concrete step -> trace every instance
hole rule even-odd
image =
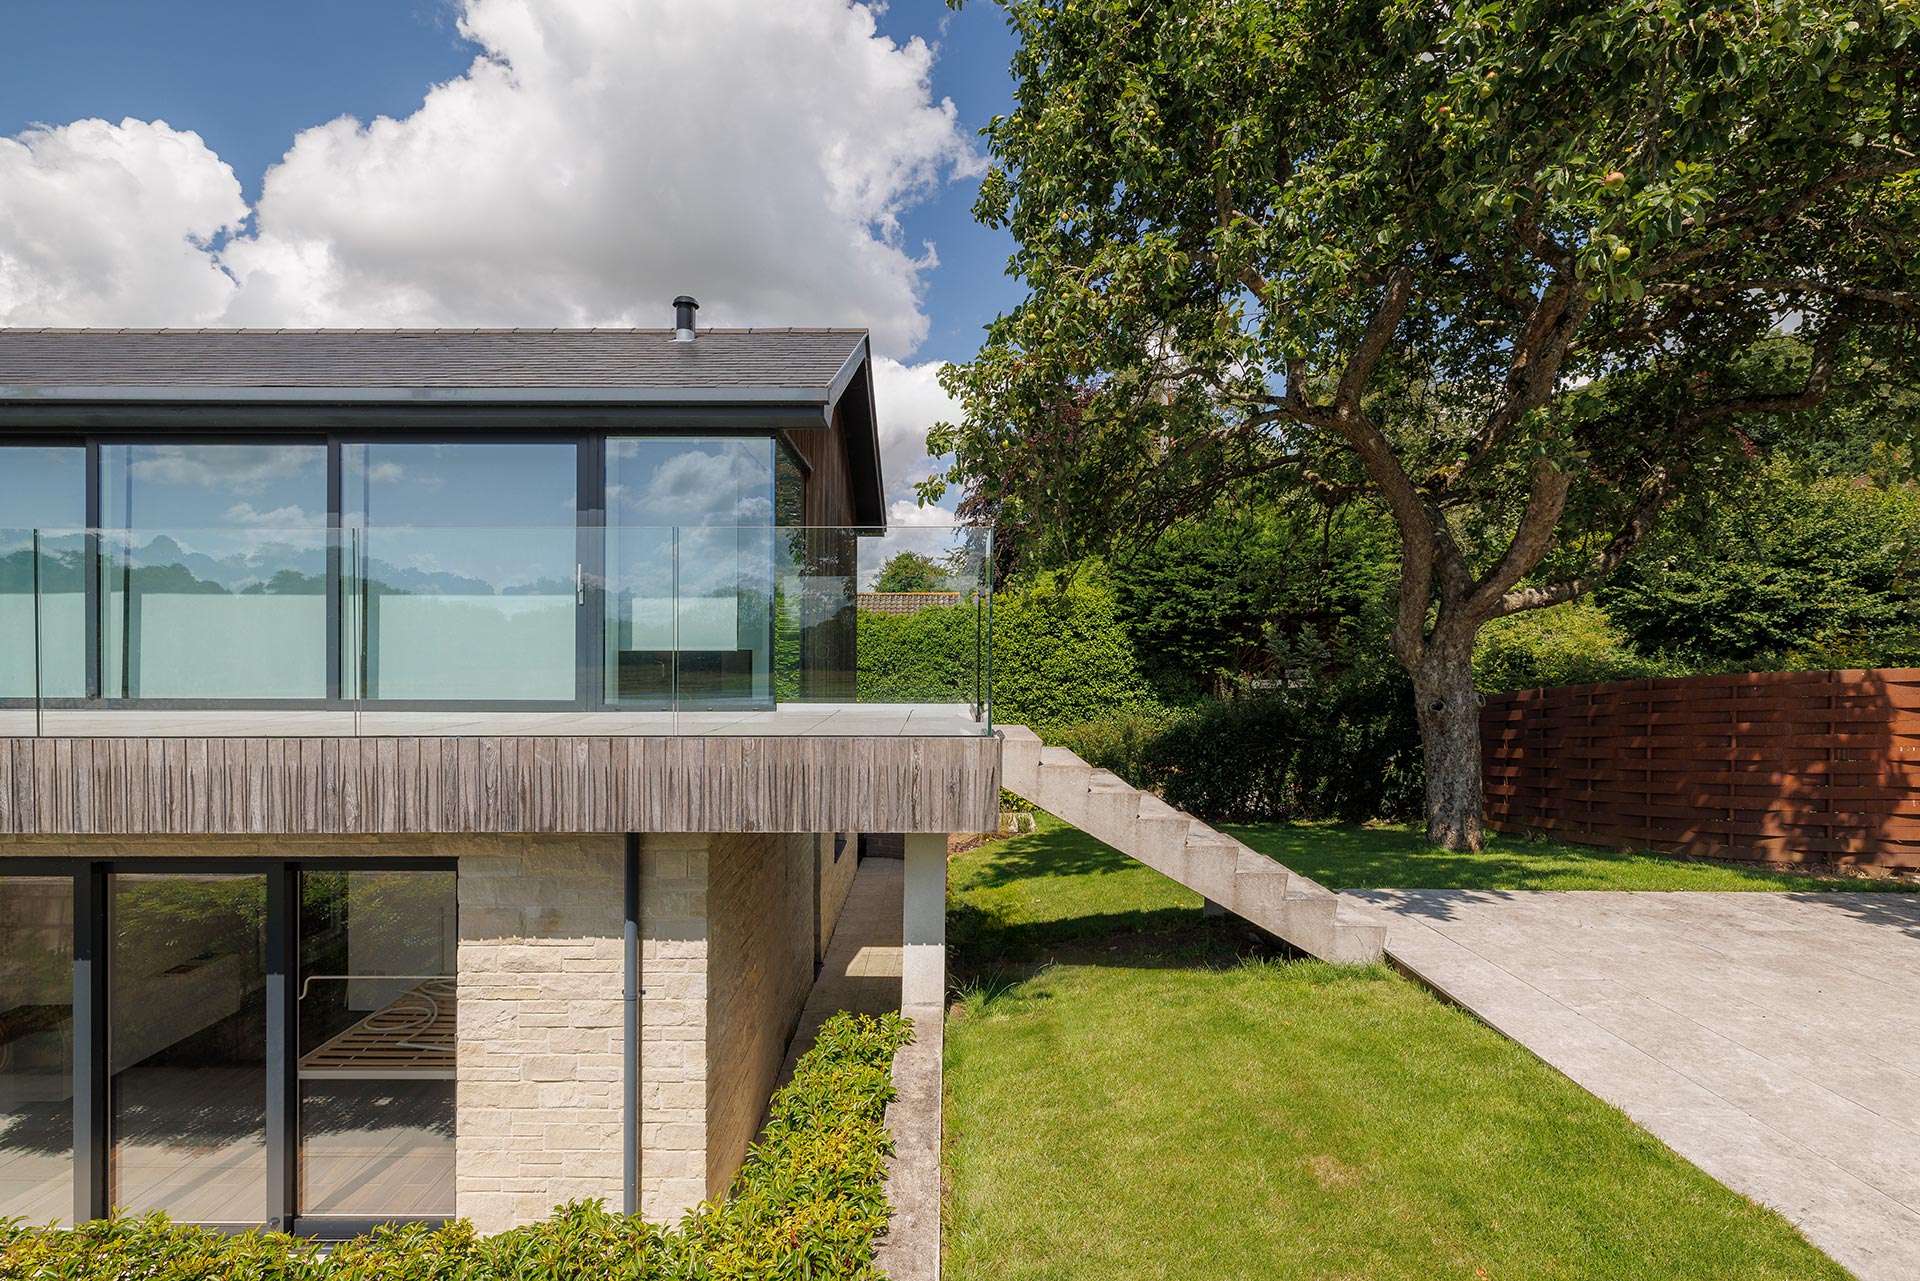
[[[1001,752],[1002,788],[1028,800],[1037,785],[1037,771],[1043,744],[1039,736],[1025,726],[1002,726],[997,733],[1002,741]]]
[[[1093,768],[1067,749],[1048,746],[1023,726],[1002,726],[1002,787],[1195,891],[1210,901],[1319,958],[1343,962],[1377,962],[1383,951],[1386,927],[1357,904],[1343,900],[1334,893],[1105,770]]]

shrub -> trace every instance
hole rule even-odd
[[[794,1079],[772,1099],[769,1122],[724,1201],[701,1205],[674,1228],[660,1228],[589,1201],[558,1207],[551,1218],[483,1240],[468,1222],[390,1227],[326,1250],[315,1242],[259,1231],[237,1236],[171,1222],[162,1214],[97,1221],[71,1229],[22,1227],[17,1221],[0,1221],[0,1276],[28,1281],[473,1281],[677,1281],[683,1279],[783,1281],[830,1277],[877,1281],[870,1244],[889,1214],[884,1194],[884,1161],[892,1146],[883,1124],[893,1056],[911,1038],[910,1025],[897,1015],[871,1017],[840,1013],[823,1024],[817,1043],[797,1064]]]
[[[1172,805],[1206,820],[1247,822],[1324,818],[1354,821],[1403,818],[1419,812],[1424,774],[1409,681],[1385,671],[1326,685],[1264,693],[1203,704],[1173,722],[1150,742],[1145,754],[1145,778]]]
[[[1676,663],[1650,658],[1638,652],[1625,632],[1600,607],[1584,601],[1509,616],[1488,624],[1481,633],[1473,655],[1477,684],[1486,693],[1683,674]]]
[[[1095,570],[1068,577],[1048,576],[1025,590],[998,592],[992,605],[994,720],[1026,725],[1044,736],[1064,725],[1092,720],[1116,711],[1156,706],[1127,633],[1121,625],[1111,588]],[[973,603],[894,616],[865,610],[859,616],[859,697],[862,702],[957,702],[972,699],[980,617]]]
[[[1078,722],[1058,730],[1049,741],[1068,748],[1083,760],[1097,768],[1109,770],[1132,783],[1148,776],[1150,754],[1155,743],[1183,713],[1155,713],[1142,711],[1122,710],[1094,720]]]

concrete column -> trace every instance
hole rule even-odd
[[[945,1003],[945,948],[944,943],[947,835],[918,833],[905,835],[903,904],[902,1009],[910,1014],[917,1010],[942,1011]]]

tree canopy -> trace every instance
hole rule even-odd
[[[1669,0],[1444,5],[1398,0],[1002,0],[1018,38],[1016,108],[987,128],[994,159],[975,212],[1013,233],[1026,300],[995,322],[977,359],[947,371],[965,418],[936,431],[931,444],[957,456],[949,481],[966,487],[965,508],[1056,560],[1152,535],[1244,478],[1286,470],[1331,496],[1364,493],[1391,513],[1401,560],[1391,646],[1413,677],[1427,754],[1429,836],[1456,849],[1479,847],[1478,706],[1469,664],[1476,632],[1491,618],[1574,599],[1620,565],[1671,502],[1737,483],[1775,448],[1806,433],[1806,412],[1834,397],[1873,397],[1902,382],[1920,299],[1920,192],[1912,113],[1920,106],[1920,7],[1911,0],[1779,0],[1704,6]]]

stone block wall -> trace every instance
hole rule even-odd
[[[815,869],[817,842],[811,834],[714,835],[708,854],[709,923],[707,1041],[708,1045],[706,1186],[709,1197],[722,1195],[763,1123],[766,1106],[814,977]]]
[[[457,1209],[485,1234],[542,1218],[556,1203],[598,1197],[618,1208],[624,1194],[623,1109],[624,838],[619,835],[549,836],[520,835],[444,837],[449,852],[457,850],[459,902],[456,1163]]]
[[[854,833],[841,834],[823,834],[818,838],[820,871],[819,878],[819,901],[815,960],[823,962],[833,933],[852,887],[858,863],[858,837]],[[840,853],[834,857],[837,845]]]

